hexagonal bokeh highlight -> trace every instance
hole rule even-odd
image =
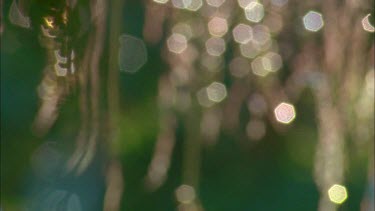
[[[228,29],[227,20],[223,18],[219,17],[213,17],[208,23],[208,27],[209,33],[213,36],[221,37],[225,35],[227,33]]]
[[[255,44],[251,42],[249,42],[245,44],[240,44],[240,49],[241,55],[247,58],[255,58],[260,52],[260,51],[259,47]]]
[[[210,107],[216,103],[212,101],[208,98],[207,87],[205,87],[201,89],[196,93],[197,100],[200,105],[204,107]]]
[[[170,51],[174,53],[179,54],[183,52],[187,47],[187,40],[185,36],[181,34],[177,33],[173,33],[167,40],[167,46],[169,50]]]
[[[212,56],[220,56],[224,53],[226,49],[225,42],[222,38],[215,37],[211,37],[206,41],[205,45],[207,53]]]
[[[253,60],[251,64],[252,70],[253,73],[258,76],[263,77],[267,76],[270,72],[271,71],[266,70],[263,65],[262,61],[262,57],[257,57],[257,58]]]
[[[254,1],[253,0],[245,9],[245,13],[246,19],[252,22],[258,23],[259,22],[263,19],[264,15],[264,8],[262,4],[258,2]]]
[[[247,43],[251,40],[253,36],[253,32],[251,26],[241,23],[234,27],[234,28],[232,32],[234,40],[238,43],[242,44],[246,44]]]
[[[282,60],[281,56],[277,53],[271,52],[267,52],[262,58],[262,62],[264,69],[268,70],[266,71],[274,72],[278,71],[282,66]]]
[[[227,95],[227,93],[225,85],[221,83],[217,82],[212,82],[207,88],[207,93],[209,100],[213,101],[214,102],[218,103],[224,100]]]
[[[342,204],[347,198],[348,196],[346,188],[344,186],[336,184],[335,184],[331,186],[328,191],[328,195],[331,202],[338,204]]]
[[[259,46],[261,46],[265,45],[271,41],[271,36],[269,28],[267,26],[260,24],[259,24],[252,27],[253,31],[253,37],[252,42],[253,42]]]
[[[305,29],[309,31],[316,32],[320,30],[324,25],[323,15],[315,11],[309,11],[303,18],[303,22]]]
[[[140,39],[136,37],[128,35],[121,35],[119,39],[120,45],[118,55],[118,59],[120,70],[124,72],[133,73],[139,70],[147,61],[147,50],[143,40]]]
[[[295,109],[293,105],[285,102],[281,102],[274,110],[274,113],[277,121],[284,124],[288,124],[292,122],[295,119],[296,115]]]

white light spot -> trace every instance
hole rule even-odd
[[[362,24],[363,29],[368,32],[375,32],[375,30],[374,26],[370,23],[369,18],[371,14],[370,13],[368,14],[363,18],[361,22]]]
[[[284,124],[288,124],[292,122],[295,119],[296,115],[295,110],[293,105],[288,103],[282,102],[275,108],[274,113],[277,121]]]
[[[225,85],[221,83],[217,82],[214,82],[208,86],[207,89],[207,94],[209,99],[214,102],[218,103],[225,99],[225,98],[227,95],[227,93]]]
[[[348,196],[346,188],[344,186],[336,184],[335,184],[329,188],[328,192],[329,198],[332,202],[337,204],[341,204],[346,200]]]
[[[259,3],[254,1],[255,2],[251,2],[248,6],[246,6],[245,10],[245,14],[247,19],[252,22],[258,23],[259,22],[263,19],[264,15],[264,9],[263,5]]]
[[[303,22],[305,29],[309,31],[316,32],[320,30],[324,25],[323,15],[315,11],[309,11],[303,18]]]

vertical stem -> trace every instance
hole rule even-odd
[[[108,112],[108,116],[109,120],[108,121],[110,128],[110,135],[109,133],[110,140],[115,141],[117,138],[117,132],[116,125],[118,125],[119,121],[120,108],[119,107],[119,69],[117,65],[117,61],[118,45],[119,41],[118,39],[120,35],[122,14],[122,9],[124,4],[124,0],[117,0],[115,1],[111,1],[110,18],[110,26],[109,45],[110,49],[109,56],[108,81],[107,83],[108,85],[107,93],[108,95],[108,105],[109,109]]]
[[[326,80],[324,78],[315,91],[318,120],[319,142],[317,148],[315,162],[315,175],[317,183],[321,193],[321,196],[318,209],[320,211],[329,211],[337,209],[336,205],[329,201],[328,190],[333,184],[341,184],[344,179],[344,136],[340,119],[340,115],[338,109],[333,105],[330,89]]]
[[[187,113],[189,114],[185,117],[186,139],[184,144],[183,171],[183,183],[191,186],[197,189],[199,181],[200,165],[201,144],[201,140],[199,122],[200,116],[198,112],[197,108],[193,108]]]
[[[121,209],[121,199],[122,199],[124,180],[123,182],[122,166],[117,157],[119,153],[114,149],[118,148],[116,143],[118,139],[117,134],[117,125],[119,125],[120,108],[119,105],[119,69],[117,65],[118,39],[121,30],[122,10],[124,4],[124,0],[117,0],[115,1],[111,1],[110,15],[109,20],[110,20],[109,45],[109,55],[107,87],[108,107],[108,120],[109,128],[108,135],[110,155],[112,159],[107,170],[106,179],[106,189],[103,208],[104,211],[117,211]]]

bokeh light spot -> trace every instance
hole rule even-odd
[[[128,35],[121,35],[119,39],[120,45],[119,50],[118,59],[120,70],[126,72],[130,73],[134,73],[140,69],[147,61],[147,51],[146,47],[144,43],[141,39]]]
[[[212,82],[207,88],[207,93],[209,100],[210,100],[217,103],[222,101],[223,100],[224,100],[227,95],[227,93],[225,85],[221,83],[217,82]]]
[[[208,27],[209,33],[213,36],[221,37],[225,35],[227,33],[228,29],[228,27],[226,19],[218,17],[213,17],[208,23]]]
[[[370,13],[368,14],[363,18],[361,22],[362,24],[363,29],[368,32],[375,32],[375,28],[374,27],[370,22],[369,18],[371,14]]]
[[[309,11],[303,18],[303,22],[305,29],[309,31],[316,32],[320,30],[324,25],[323,15],[315,11]]]
[[[193,36],[192,28],[191,28],[190,24],[184,23],[180,23],[176,24],[172,29],[173,34],[174,33],[183,35],[188,40],[192,38]]]
[[[296,115],[295,109],[293,105],[288,103],[282,102],[274,109],[274,113],[277,121],[284,124],[288,124],[292,122],[295,119]]]
[[[204,107],[212,107],[210,106],[214,105],[214,101],[213,103],[208,97],[208,95],[206,87],[201,89],[197,92],[197,99],[199,104]]]
[[[194,201],[196,197],[195,189],[191,186],[187,185],[182,185],[177,188],[175,193],[176,195],[177,200],[181,203],[186,204],[190,203]]]
[[[249,42],[245,44],[241,44],[240,47],[240,49],[241,55],[247,58],[254,58],[259,54],[259,50],[258,49],[254,44],[255,43]]]
[[[248,20],[252,22],[258,23],[259,22],[263,19],[264,15],[264,8],[262,4],[258,2],[254,1],[255,2],[251,2],[247,7],[246,5],[245,11],[245,15]]]
[[[348,196],[346,188],[344,186],[336,184],[335,184],[329,188],[328,193],[329,198],[332,202],[337,204],[341,204],[346,200]]]
[[[173,33],[167,40],[167,44],[169,51],[170,51],[174,53],[179,54],[183,52],[187,47],[187,40],[185,36],[181,34],[177,33]]]
[[[233,37],[236,42],[241,44],[245,44],[249,42],[252,38],[253,37],[252,28],[248,25],[240,23],[233,29],[232,34],[233,32]]]
[[[251,41],[255,42],[253,43],[260,46],[265,45],[271,41],[271,37],[270,33],[269,28],[264,25],[259,24],[253,27],[253,40]]]
[[[280,55],[276,53],[272,52],[269,52],[262,57],[262,62],[264,69],[271,72],[275,72],[279,70],[282,66],[282,59]]]
[[[268,75],[269,73],[269,71],[264,68],[262,60],[263,60],[262,57],[257,57],[257,58],[253,60],[251,64],[252,70],[253,73],[258,76],[264,77]]]
[[[213,56],[218,56],[222,55],[225,51],[226,50],[225,41],[221,38],[215,37],[211,37],[213,38],[210,38],[206,41],[205,46],[208,54],[212,55]]]

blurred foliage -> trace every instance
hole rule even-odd
[[[319,195],[313,176],[315,149],[318,139],[313,95],[305,89],[300,99],[295,105],[298,115],[291,129],[278,134],[271,125],[266,124],[267,134],[260,142],[252,142],[221,132],[216,145],[204,147],[202,154],[199,192],[200,200],[206,210],[211,211],[244,210],[277,210],[300,211],[317,210]],[[46,183],[35,178],[30,162],[33,153],[39,146],[48,141],[55,142],[62,149],[69,151],[74,142],[74,134],[78,126],[75,119],[79,112],[77,108],[78,103],[74,96],[68,97],[61,112],[61,117],[47,138],[39,138],[33,135],[30,128],[38,108],[38,100],[36,89],[42,77],[42,71],[45,64],[45,51],[37,42],[38,33],[35,28],[30,30],[19,28],[10,24],[8,19],[4,18],[6,28],[1,36],[1,194],[1,206],[3,211],[22,210],[33,195],[46,187],[60,187],[80,193],[83,207],[93,207],[90,211],[102,209],[101,198],[104,194],[104,186],[103,161],[99,158],[95,160],[93,165],[83,175]],[[144,186],[144,180],[151,159],[159,129],[158,93],[157,88],[160,75],[167,71],[168,66],[161,57],[162,44],[147,45],[148,61],[136,74],[120,74],[120,100],[121,106],[119,132],[119,144],[114,146],[118,150],[120,160],[123,166],[124,183],[124,191],[121,210],[136,211],[150,210],[157,211],[176,210],[175,190],[181,183],[183,144],[185,140],[185,131],[182,118],[177,116],[176,142],[166,183],[154,192],[147,191]],[[360,205],[367,182],[367,156],[352,147],[348,147],[346,152],[349,165],[346,179],[349,197],[339,210],[360,210]],[[125,3],[121,25],[121,32],[141,38],[145,11],[143,2],[133,0]],[[5,1],[2,8],[5,17],[12,1]],[[304,41],[297,41],[295,45],[296,51],[302,47],[296,44]],[[288,72],[289,65],[282,70]],[[298,24],[298,18],[292,24]]]

